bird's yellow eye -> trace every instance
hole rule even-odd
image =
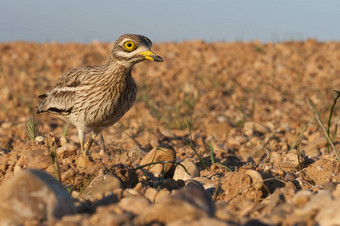
[[[136,47],[135,43],[131,41],[128,41],[123,44],[124,48],[128,51],[133,51]]]

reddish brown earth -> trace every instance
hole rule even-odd
[[[318,221],[321,225],[331,225],[332,220],[340,225],[340,219],[333,216],[330,212],[340,206],[340,172],[339,164],[332,150],[328,154],[326,138],[307,103],[308,98],[325,126],[335,97],[333,90],[340,89],[340,42],[321,43],[314,40],[302,42],[270,43],[253,42],[249,43],[236,42],[230,43],[193,41],[177,43],[155,43],[152,49],[164,58],[164,63],[147,62],[139,64],[132,71],[138,87],[137,101],[129,112],[115,125],[103,131],[108,153],[102,153],[99,137],[91,148],[91,161],[87,161],[78,154],[79,146],[77,131],[72,125],[63,138],[64,122],[51,114],[35,115],[35,107],[39,101],[37,96],[51,89],[61,74],[71,68],[83,65],[105,64],[113,44],[95,42],[88,44],[29,43],[19,42],[0,44],[0,184],[4,184],[23,169],[33,168],[43,170],[53,176],[57,176],[49,155],[54,146],[58,151],[57,161],[62,184],[68,188],[77,206],[77,214],[54,219],[54,223],[105,224],[109,222],[132,224],[171,223],[179,225],[195,223],[246,224],[251,225],[255,223],[291,225],[311,225]],[[159,209],[163,214],[173,206],[181,206],[176,202],[165,201],[149,194],[154,193],[166,198],[185,185],[183,180],[173,180],[174,166],[163,178],[157,179],[137,169],[146,152],[161,145],[171,145],[175,151],[177,163],[189,158],[198,166],[200,176],[193,178],[201,182],[212,198],[215,209],[214,213],[207,211],[205,219],[195,212],[189,220],[180,215],[170,218],[156,218]],[[102,205],[99,201],[108,194],[78,198],[97,175],[115,175],[122,183],[117,200]],[[127,210],[121,207],[128,197],[148,197],[149,212],[143,211],[144,206],[135,204],[134,210]],[[38,129],[38,135],[45,139],[40,142],[31,140],[26,132],[26,121],[33,116]],[[335,108],[332,120],[331,131],[338,125],[340,103]],[[204,165],[189,146],[190,137],[186,122],[191,126],[193,147],[203,159]],[[253,185],[252,173],[265,179],[264,185]],[[209,143],[213,147],[216,164],[212,164]],[[339,136],[335,136],[334,142],[336,150],[340,150]],[[32,223],[47,222],[51,219],[34,219]],[[294,150],[297,139],[301,137],[301,144]],[[102,221],[113,216],[117,217],[112,220]],[[109,193],[118,194],[117,188]],[[325,197],[330,200],[325,207]],[[80,208],[85,202],[88,207]],[[176,197],[182,197],[180,192]]]

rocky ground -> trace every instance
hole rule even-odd
[[[314,40],[302,42],[270,43],[251,42],[209,43],[194,41],[175,43],[155,43],[153,49],[164,59],[164,63],[147,62],[137,65],[132,72],[138,86],[137,101],[130,111],[117,123],[103,132],[107,149],[105,154],[98,138],[92,147],[90,160],[79,155],[79,143],[76,129],[52,115],[35,115],[35,107],[39,101],[37,96],[51,89],[60,75],[74,66],[104,64],[111,52],[112,44],[95,42],[88,44],[31,43],[19,42],[0,44],[0,220],[4,224],[111,225],[295,225],[340,225],[340,189],[339,162],[331,147],[328,152],[326,137],[313,112],[307,103],[307,98],[323,125],[327,127],[330,110],[336,96],[332,90],[340,89],[340,42],[321,43]],[[336,130],[340,117],[338,103],[335,107],[330,129],[335,150],[340,150],[340,145]],[[37,131],[27,129],[27,123],[32,125],[32,116]],[[33,132],[33,140],[27,135],[27,130]]]

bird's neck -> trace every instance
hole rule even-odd
[[[108,61],[108,62],[105,66],[108,73],[106,73],[111,75],[109,76],[116,77],[116,79],[121,80],[129,79],[131,76],[131,72],[133,65],[122,64],[121,62],[116,60],[117,61]]]

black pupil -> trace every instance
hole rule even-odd
[[[127,47],[132,47],[132,44],[131,43],[127,43]]]

